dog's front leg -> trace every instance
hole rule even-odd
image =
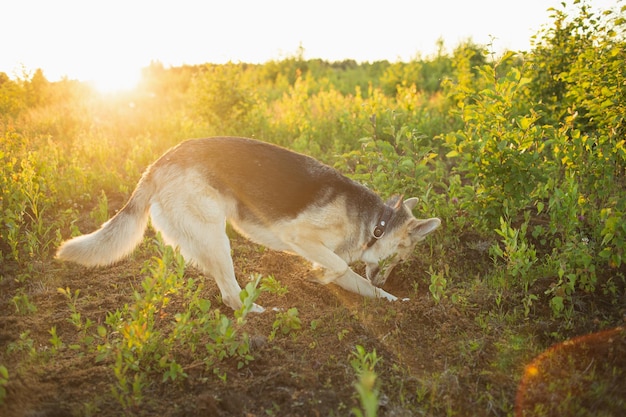
[[[351,292],[372,298],[383,298],[393,301],[398,300],[396,297],[375,286],[367,279],[354,272],[344,260],[324,245],[305,239],[296,242],[292,240],[291,244],[293,251],[312,262],[321,269],[321,276],[317,277],[319,282],[325,284],[333,282],[343,288]]]
[[[334,271],[327,268],[321,265],[317,264],[313,264],[311,273],[312,277],[311,277],[310,281],[325,285],[334,282],[335,280],[349,271],[349,266],[346,264],[347,269],[340,272]]]
[[[334,283],[351,292],[372,298],[384,298],[390,301],[396,301],[398,298],[380,288],[375,286],[367,279],[361,276],[350,269],[346,273],[334,280]]]
[[[311,262],[313,265],[316,281],[323,284],[327,284],[333,282],[340,277],[350,271],[349,265],[340,257],[321,243],[316,243],[307,239],[295,239],[288,242],[292,251]]]

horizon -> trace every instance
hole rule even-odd
[[[352,0],[341,2],[322,0],[309,9],[307,3],[294,8],[294,3],[284,0],[269,0],[263,3],[247,0],[232,1],[227,4],[200,5],[192,0],[181,0],[176,3],[114,0],[88,4],[75,0],[62,0],[53,3],[42,0],[16,0],[4,7],[12,17],[0,29],[0,37],[13,40],[4,46],[0,59],[0,71],[14,79],[40,69],[49,81],[68,79],[94,83],[104,90],[132,88],[139,81],[142,69],[157,61],[166,68],[213,63],[239,62],[257,64],[294,57],[303,48],[303,60],[321,59],[330,62],[353,60],[360,63],[381,61],[406,62],[436,55],[439,39],[443,40],[445,53],[470,40],[480,46],[491,45],[493,52],[530,51],[532,37],[551,22],[549,8],[563,9],[559,0],[530,0],[522,6],[513,1],[479,0],[471,3],[460,0],[444,0],[435,4],[407,3],[401,0],[391,0],[382,6],[377,2]],[[595,0],[593,10],[613,9],[623,0]]]

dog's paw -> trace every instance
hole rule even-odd
[[[387,300],[391,302],[394,302],[398,300],[398,298],[391,294],[390,294],[379,288],[376,288],[377,296],[378,298],[382,298]]]
[[[253,304],[253,305],[249,312],[252,313],[261,313],[265,312],[265,308],[257,304]]]

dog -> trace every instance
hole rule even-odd
[[[142,240],[150,218],[154,229],[160,232],[166,243],[179,249],[186,261],[200,268],[202,272],[214,278],[220,290],[223,303],[235,310],[243,306],[239,296],[241,289],[235,276],[229,239],[225,230],[227,221],[240,233],[255,242],[275,250],[295,253],[315,265],[316,278],[323,284],[333,283],[347,290],[367,297],[382,298],[393,301],[398,299],[381,288],[393,268],[411,255],[416,244],[441,225],[439,218],[417,219],[411,213],[419,199],[396,196],[385,202],[372,191],[313,158],[266,142],[239,137],[217,137],[187,140],[169,150],[146,170],[129,200],[121,210],[94,232],[65,241],[55,254],[58,259],[88,266],[103,266],[111,264],[130,254]],[[353,271],[349,265],[357,261],[365,262],[366,278]],[[263,308],[255,304],[253,311],[262,312]]]

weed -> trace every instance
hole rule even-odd
[[[343,329],[337,333],[338,340],[341,341],[351,332],[347,329]]]
[[[98,225],[102,224],[108,220],[109,216],[109,211],[108,200],[106,195],[103,190],[98,198],[96,207],[92,211],[90,214],[90,218],[94,221],[94,223]]]
[[[11,353],[12,352],[26,352],[31,356],[35,356],[36,352],[34,345],[34,340],[30,336],[30,330],[26,330],[19,335],[19,340],[15,342],[12,342],[7,345],[7,352]]]
[[[349,362],[357,375],[357,381],[355,385],[362,409],[354,408],[351,411],[358,417],[375,417],[378,413],[380,394],[379,382],[377,380],[377,375],[374,369],[378,363],[382,360],[377,354],[375,349],[368,353],[362,345],[356,345],[355,350],[351,354],[352,358]]]
[[[534,247],[527,242],[526,235],[528,224],[528,219],[523,223],[520,229],[516,229],[511,226],[510,221],[504,220],[501,216],[500,221],[500,228],[495,230],[498,235],[502,238],[503,249],[497,244],[491,245],[490,252],[494,258],[500,258],[506,260],[506,270],[509,275],[522,283],[523,292],[527,294],[534,281],[534,274],[531,273],[533,266],[537,261],[537,256]]]
[[[15,307],[16,313],[20,315],[25,315],[34,314],[37,310],[36,305],[30,301],[28,295],[23,292],[23,289],[20,289],[16,295],[12,297],[11,301],[12,301]]]
[[[429,269],[430,281],[429,290],[432,296],[436,303],[439,303],[445,295],[447,284],[447,276],[449,276],[449,265],[445,263],[443,271],[436,273],[430,265]]]
[[[221,360],[233,357],[237,359],[239,369],[252,360],[248,335],[242,330],[249,312],[253,310],[255,301],[260,294],[259,285],[262,276],[252,276],[250,281],[241,292],[242,307],[234,312],[235,320],[229,318],[218,310],[211,311],[211,302],[200,297],[201,288],[193,278],[185,281],[183,277],[185,269],[184,259],[170,247],[161,244],[159,239],[154,242],[162,257],[156,257],[146,263],[144,270],[148,275],[141,284],[143,293],[136,291],[134,295],[135,303],[107,315],[106,322],[111,331],[102,326],[97,327],[98,336],[103,342],[98,348],[100,361],[113,353],[115,361],[112,367],[117,381],[112,389],[113,395],[125,410],[140,406],[143,401],[143,392],[152,373],[160,372],[162,383],[179,381],[189,376],[177,358],[177,351],[188,349],[194,353],[203,349],[205,353],[202,364],[220,378],[226,378],[226,373],[221,372],[217,366]],[[173,294],[184,298],[187,309],[175,314],[173,322],[168,326],[162,326],[159,317],[165,313]],[[78,294],[67,289],[62,291],[74,303]],[[107,335],[118,333],[122,337],[111,339]]]
[[[53,354],[60,350],[64,348],[65,346],[61,339],[57,334],[56,326],[52,326],[52,327],[49,331],[51,337],[49,340],[52,346],[52,350],[51,351]]]
[[[4,404],[4,402],[7,393],[6,388],[9,382],[9,373],[6,367],[2,365],[0,365],[0,405]]]
[[[280,296],[284,296],[289,292],[287,287],[283,285],[277,280],[276,280],[272,274],[261,279],[261,283],[260,288],[263,291]]]
[[[270,335],[270,340],[274,339],[279,331],[283,335],[291,334],[290,333],[295,330],[300,330],[302,326],[301,322],[297,308],[291,308],[286,312],[278,312],[272,326],[272,331]]]
[[[70,311],[70,316],[67,320],[74,325],[75,329],[80,332],[80,344],[75,344],[69,345],[69,348],[75,350],[79,350],[83,347],[90,348],[94,338],[90,331],[94,323],[91,319],[87,318],[83,319],[81,314],[77,308],[77,303],[80,292],[80,288],[72,292],[70,288],[66,287],[67,288],[57,288],[57,292],[67,298],[67,304]]]

